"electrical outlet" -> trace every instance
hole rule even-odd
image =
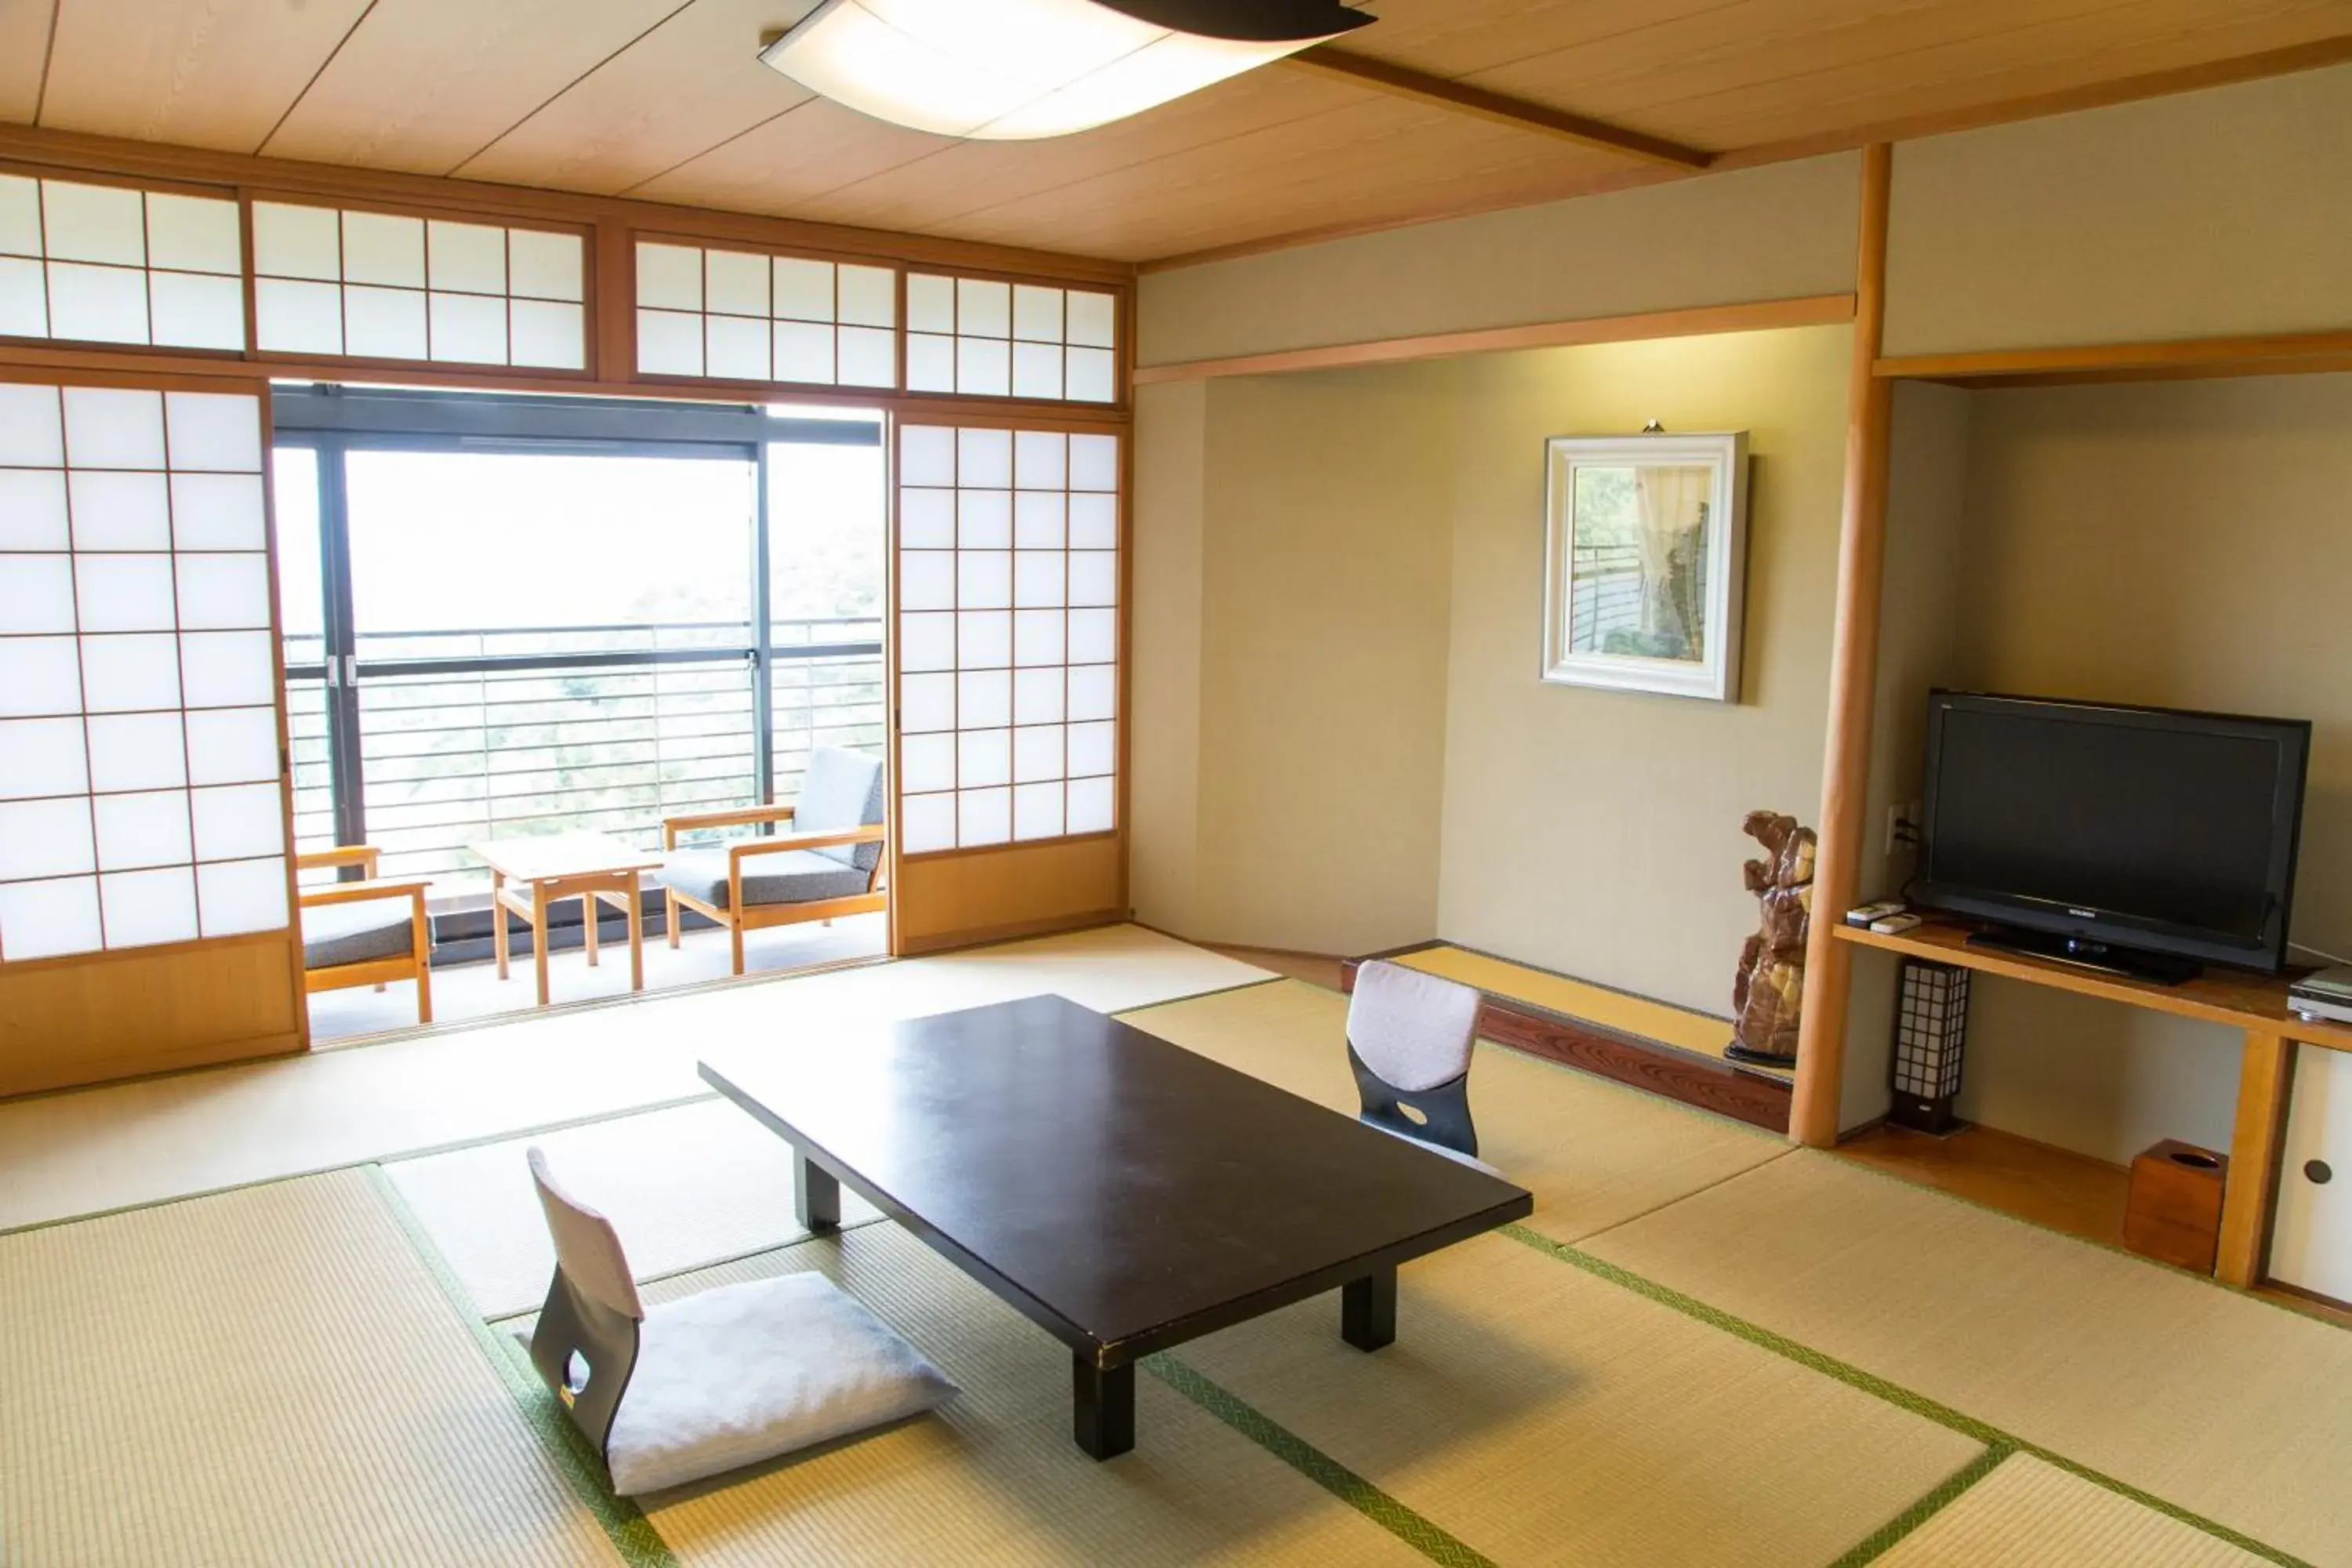
[[[1891,804],[1887,809],[1884,854],[1890,859],[1907,851],[1916,851],[1919,837],[1917,826],[1923,811],[1922,803],[1915,802]]]

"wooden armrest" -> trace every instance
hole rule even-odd
[[[336,883],[298,890],[298,905],[303,908],[411,896],[421,906],[432,879],[422,876]]]
[[[339,868],[355,865],[362,868],[363,875],[373,878],[377,872],[381,856],[379,847],[372,845],[359,844],[297,853],[294,862],[299,869]]]
[[[796,807],[792,805],[757,806],[724,811],[684,815],[662,818],[662,837],[664,849],[675,849],[678,833],[715,827],[787,821],[793,817]]]
[[[730,864],[751,856],[783,851],[882,842],[886,832],[885,825],[875,824],[845,830],[783,835],[741,841],[729,846]]]

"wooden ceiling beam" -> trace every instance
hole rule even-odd
[[[1709,153],[1545,105],[1328,46],[1318,46],[1287,57],[1281,63],[1290,68],[1520,130],[1545,134],[1585,147],[1612,153],[1686,173],[1706,170],[1715,159]]]

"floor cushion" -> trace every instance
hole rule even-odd
[[[648,1309],[640,1329],[640,1352],[606,1441],[614,1491],[627,1497],[676,1487],[930,1410],[952,1396],[958,1389],[911,1345],[820,1273],[796,1272],[783,1277],[726,1286]]]

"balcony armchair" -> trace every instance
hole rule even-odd
[[[662,823],[665,862],[655,877],[665,891],[668,945],[678,947],[683,911],[689,909],[726,927],[730,932],[732,973],[744,973],[744,931],[883,910],[887,902],[881,887],[884,810],[882,763],[865,753],[830,747],[813,750],[796,803],[667,817]],[[680,835],[711,828],[789,824],[793,831],[681,849]]]
[[[380,878],[380,850],[372,845],[354,845],[296,855],[298,869],[359,868],[363,879],[298,889],[306,994],[367,984],[382,991],[390,981],[413,979],[416,983],[419,1025],[432,1023],[430,968],[431,933],[425,901],[429,878]]]

